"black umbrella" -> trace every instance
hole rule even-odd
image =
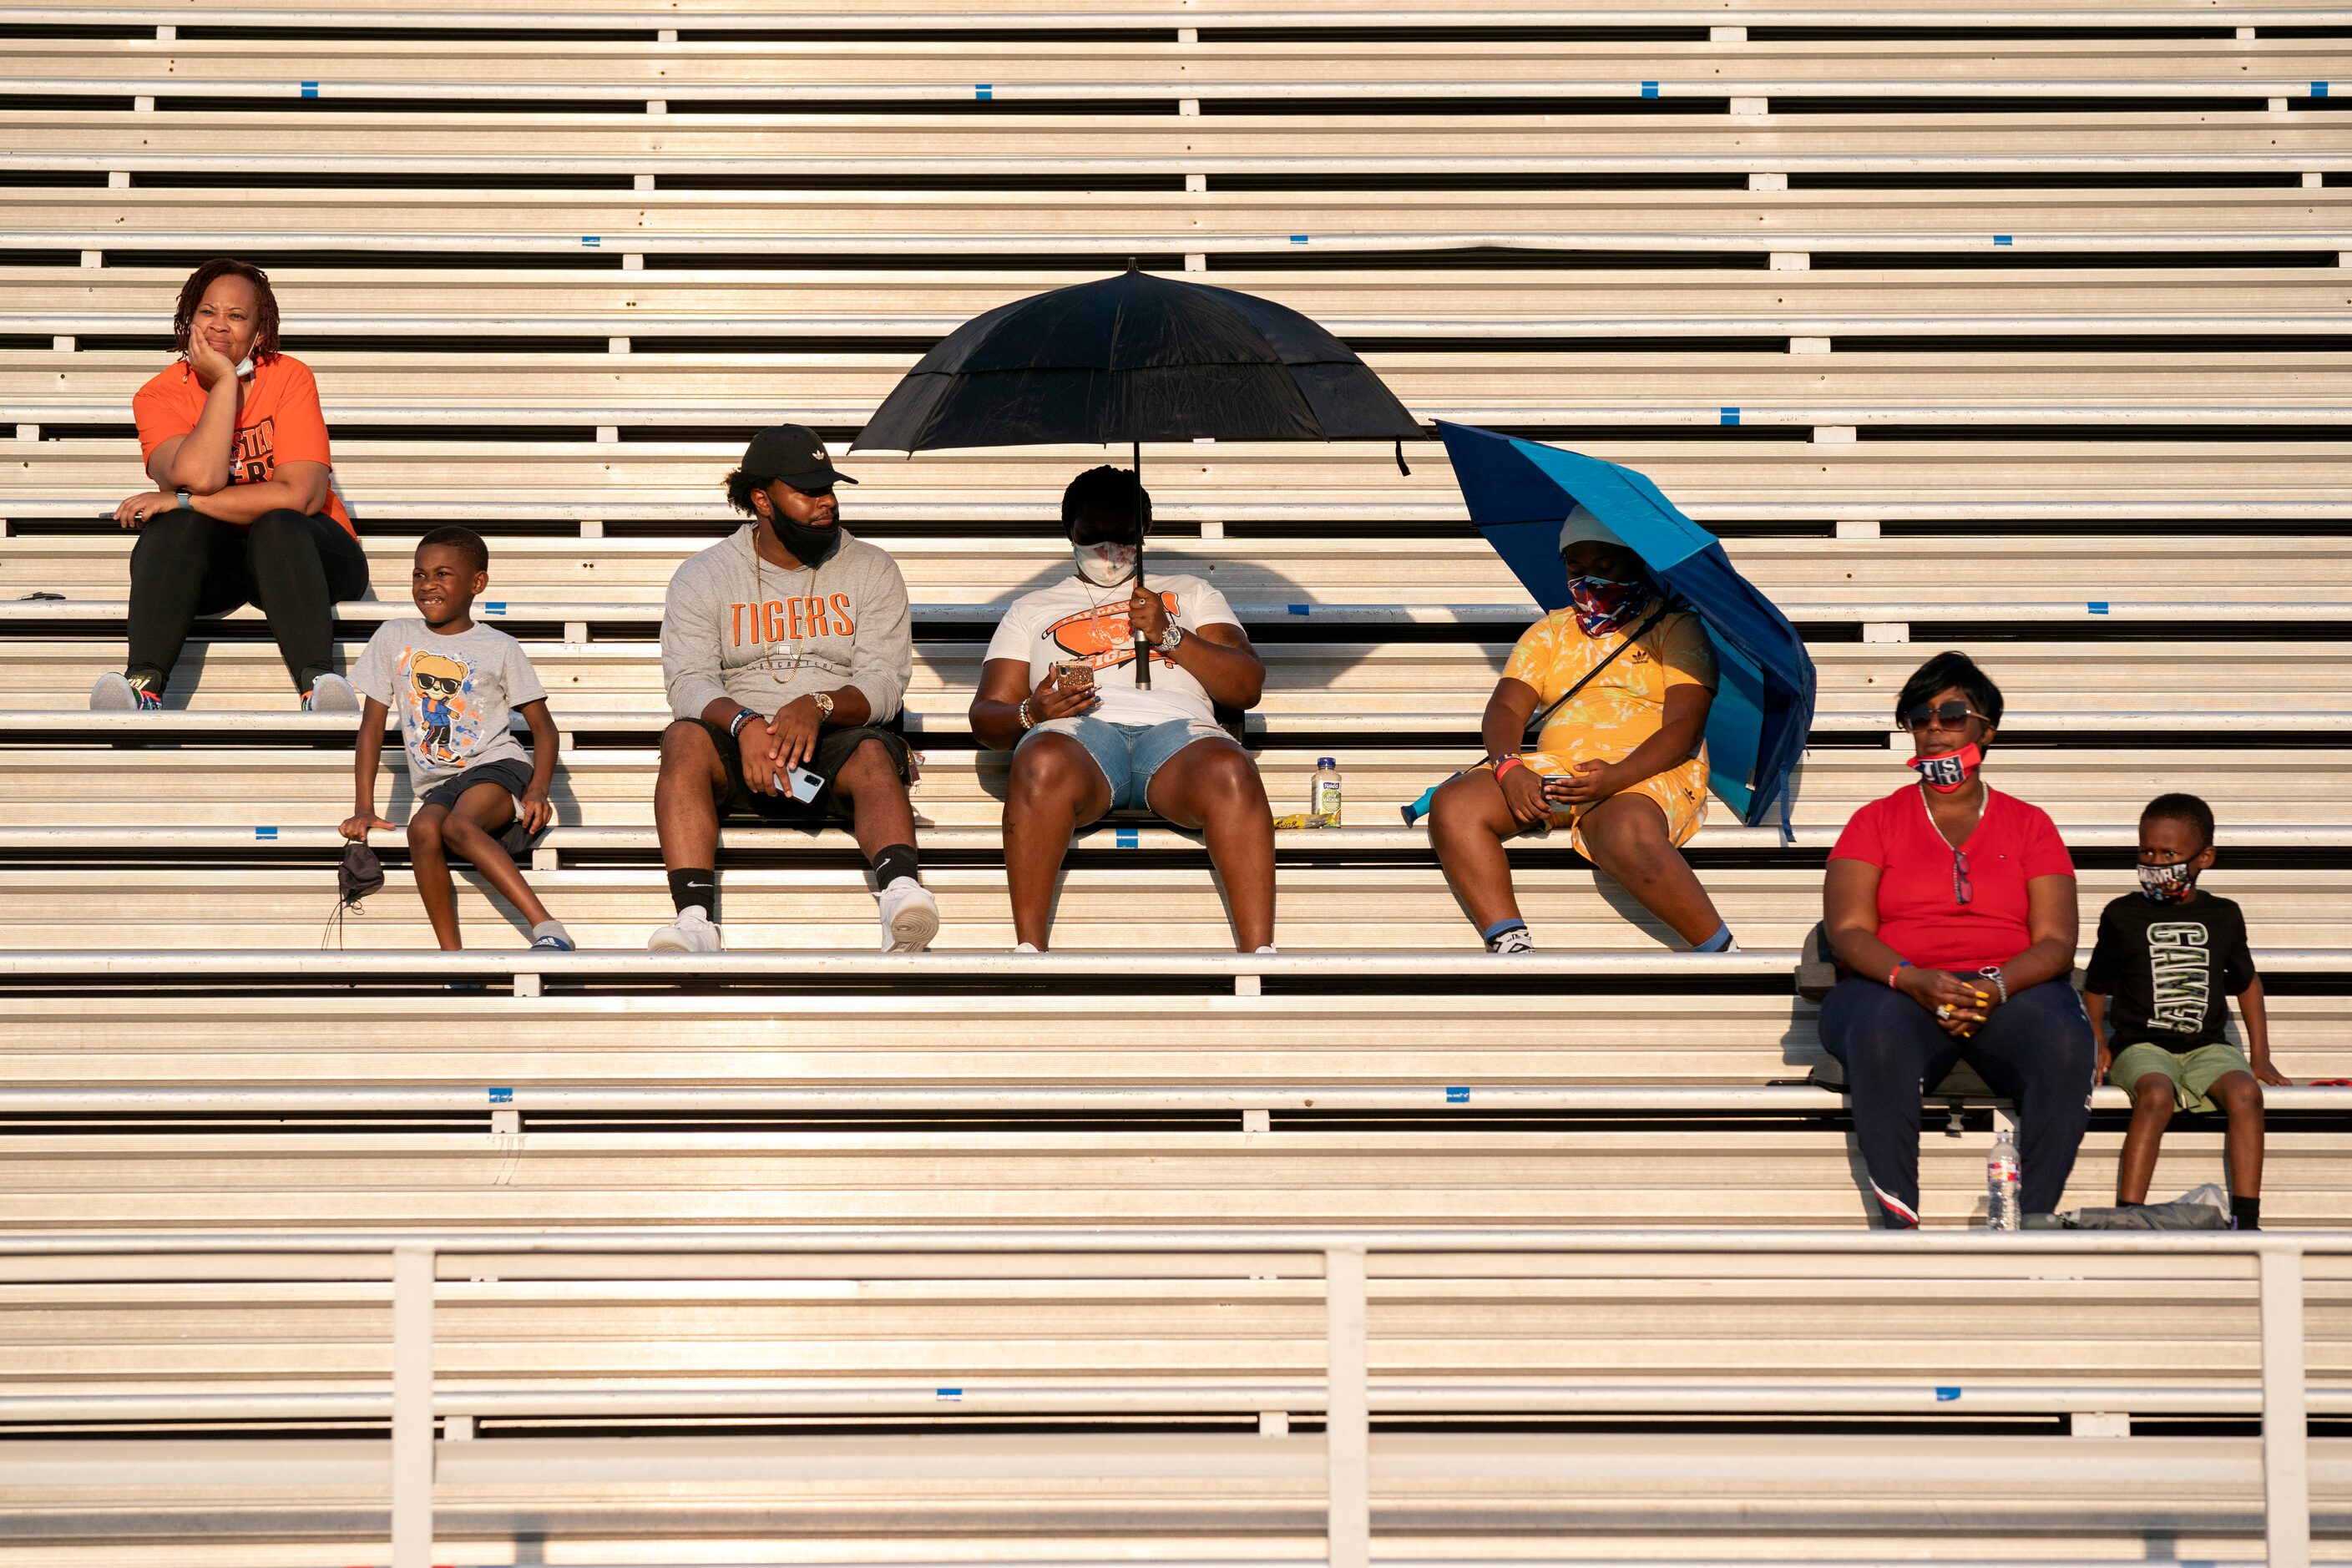
[[[1253,295],[1146,274],[1130,266],[1125,274],[1032,296],[985,312],[954,331],[907,374],[852,444],[852,449],[903,451],[1045,444],[1129,443],[1139,482],[1141,440],[1376,440],[1401,442],[1422,435],[1418,424],[1385,384],[1343,343],[1300,313]],[[1148,649],[1137,634],[1137,684],[1150,684]],[[1142,584],[1140,518],[1137,584]]]

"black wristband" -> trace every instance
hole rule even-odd
[[[730,739],[739,738],[741,729],[751,721],[759,717],[755,710],[747,707],[739,710],[738,714],[730,721],[728,731]]]

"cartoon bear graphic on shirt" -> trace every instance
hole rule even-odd
[[[453,730],[458,715],[457,699],[468,681],[470,668],[463,660],[436,653],[417,651],[411,656],[408,671],[412,698],[415,704],[419,752],[447,757],[456,755]]]

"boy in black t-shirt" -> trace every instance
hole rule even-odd
[[[2125,1206],[2145,1204],[2164,1130],[2176,1109],[2227,1114],[2225,1148],[2233,1228],[2257,1230],[2263,1142],[2263,1085],[2289,1082],[2271,1065],[2262,986],[2251,957],[2242,913],[2236,903],[2196,889],[2196,878],[2215,861],[2213,816],[2205,803],[2193,795],[2168,793],[2149,803],[2139,822],[2138,872],[2142,891],[2116,899],[2103,910],[2084,994],[2098,1048],[2099,1070],[2133,1097],[2134,1109],[2119,1165],[2116,1201]],[[2239,996],[2248,1054],[2225,1042],[2228,994]],[[2105,1039],[2111,995],[2114,1038]]]

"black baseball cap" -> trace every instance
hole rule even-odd
[[[779,480],[796,489],[810,491],[824,490],[839,483],[858,482],[835,469],[823,440],[811,428],[797,425],[779,425],[759,431],[748,445],[740,466],[746,477],[761,483]]]

